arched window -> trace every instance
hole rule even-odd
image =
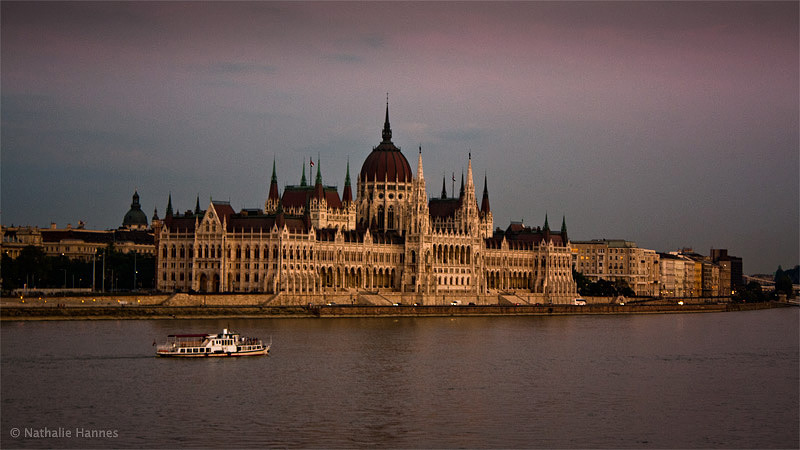
[[[395,228],[394,221],[394,210],[393,206],[388,207],[387,224],[387,229],[393,229]]]
[[[379,230],[383,230],[385,225],[384,210],[383,206],[379,206],[377,212],[377,226]]]

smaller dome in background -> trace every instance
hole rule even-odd
[[[123,227],[133,229],[143,229],[148,227],[148,220],[146,214],[141,209],[138,192],[135,191],[132,200],[131,209],[125,214],[122,225]]]

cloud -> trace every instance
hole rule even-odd
[[[260,64],[247,62],[228,61],[209,64],[211,65],[206,66],[205,71],[215,74],[274,74],[277,70],[277,66],[268,64]],[[201,72],[204,68],[200,68]]]
[[[337,54],[333,54],[326,57],[327,60],[336,62],[347,63],[359,63],[363,61],[363,58],[352,54],[342,53]]]

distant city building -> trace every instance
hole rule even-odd
[[[112,244],[117,251],[124,253],[134,252],[138,254],[154,254],[155,250],[152,230],[148,229],[146,215],[141,211],[138,193],[134,192],[131,208],[124,217],[122,226],[115,230],[87,230],[82,220],[75,228],[69,223],[66,228],[59,229],[55,223],[51,223],[50,228],[41,229],[37,227],[26,226],[16,227],[1,227],[2,239],[2,252],[15,260],[23,249],[30,245],[41,249],[48,256],[64,256],[72,259],[88,261]]]
[[[720,282],[722,291],[734,293],[740,291],[744,285],[742,258],[730,255],[728,255],[728,249],[715,249],[711,248],[709,257],[712,262],[718,264],[721,268],[720,275],[721,279]]]
[[[713,261],[711,256],[706,256],[699,254],[689,248],[685,248],[677,252],[671,252],[672,254],[677,255],[694,262],[694,275],[693,292],[699,292],[698,296],[709,297],[728,297],[732,295],[733,290],[731,284],[731,270],[733,265],[727,255],[727,251],[717,253],[717,257],[723,257],[724,265]],[[740,264],[741,259],[737,258]]]
[[[638,247],[635,242],[620,240],[605,240],[575,241],[571,242],[574,257],[575,270],[583,274],[589,281],[596,282],[602,279],[609,281],[625,281],[638,296],[660,296],[660,278],[659,257],[655,251]]]
[[[402,151],[393,144],[387,104],[381,143],[365,158],[353,193],[348,164],[341,198],[336,187],[323,185],[321,161],[317,160],[314,184],[307,183],[304,167],[299,185],[287,186],[279,193],[275,162],[263,210],[247,209],[237,213],[227,202],[211,201],[206,210],[175,214],[169,197],[165,218],[153,220],[157,249],[157,285],[161,291],[258,292],[284,295],[338,293],[379,296],[383,293],[415,294],[414,300],[430,304],[447,301],[441,294],[456,294],[473,296],[501,294],[532,302],[569,303],[577,296],[571,272],[570,247],[564,220],[560,231],[550,230],[547,217],[543,227],[532,228],[514,222],[506,230],[494,230],[486,177],[479,205],[470,156],[458,195],[448,196],[444,185],[441,198],[427,198],[421,147],[415,175]]]

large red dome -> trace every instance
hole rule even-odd
[[[391,182],[412,182],[413,176],[409,163],[400,150],[393,145],[389,148],[383,143],[374,149],[363,163],[360,174],[361,181],[382,181],[387,180]]]
[[[374,148],[362,165],[360,176],[362,182],[370,181],[409,182],[413,181],[413,175],[409,163],[399,148],[394,145],[391,140],[392,132],[389,124],[388,107],[387,102],[386,116],[382,134],[383,140],[379,146]]]

